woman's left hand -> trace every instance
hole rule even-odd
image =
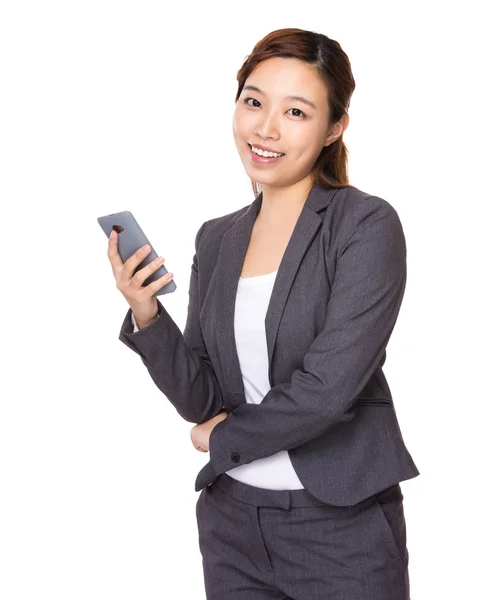
[[[191,430],[191,440],[195,448],[196,449],[202,452],[209,452],[209,441],[210,435],[214,427],[221,421],[228,417],[228,412],[223,411],[211,419],[203,423],[195,425]]]

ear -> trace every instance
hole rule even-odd
[[[345,113],[337,122],[333,124],[327,137],[324,146],[328,146],[334,142],[341,137],[343,133],[347,128],[349,124],[349,114]]]

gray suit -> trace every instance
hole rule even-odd
[[[225,409],[230,415],[214,427],[210,439],[210,461],[200,470],[195,483],[196,492],[213,482],[221,474],[237,466],[286,450],[301,482],[309,493],[329,505],[350,506],[399,482],[420,474],[404,443],[387,381],[383,372],[387,346],[401,306],[406,283],[406,248],[404,232],[396,210],[385,200],[352,188],[326,189],[316,184],[311,190],[297,222],[278,271],[265,320],[269,360],[270,389],[260,404],[246,403],[234,336],[234,309],[238,282],[254,222],[262,204],[262,193],[251,204],[228,215],[205,221],[196,235],[186,325],[183,334],[159,301],[159,319],[134,334],[129,308],[118,338],[139,355],[154,381],[184,419],[194,423],[204,422]]]

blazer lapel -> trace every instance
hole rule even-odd
[[[215,295],[216,337],[221,359],[222,371],[226,386],[231,395],[230,401],[233,408],[245,401],[244,386],[237,354],[234,327],[235,304],[238,285],[253,226],[262,204],[262,191],[247,209],[224,234],[221,244],[215,274]],[[322,222],[318,212],[330,203],[338,189],[324,188],[315,183],[310,192],[298,219],[284,254],[277,273],[265,319],[265,324],[269,363],[269,382],[273,385],[271,369],[273,354],[279,323],[297,271],[304,255]]]

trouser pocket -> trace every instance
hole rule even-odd
[[[395,550],[404,566],[408,567],[409,557],[407,546],[406,525],[403,504],[403,495],[398,483],[375,495],[383,524],[394,545]]]

